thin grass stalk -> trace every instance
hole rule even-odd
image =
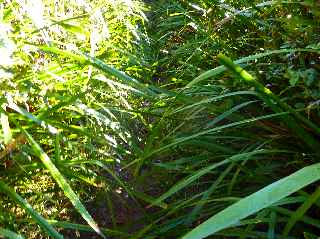
[[[255,87],[256,91],[261,95],[261,97],[271,109],[278,113],[285,111],[289,112],[296,116],[300,113],[295,112],[290,106],[281,101],[279,97],[274,94],[271,90],[264,86],[260,83],[250,74],[238,65],[237,65],[229,58],[222,54],[219,54],[218,57],[219,62],[224,65],[230,70],[238,77],[251,86]],[[303,128],[298,123],[292,116],[288,115],[283,115],[282,118],[285,124],[288,124],[289,128],[301,139],[312,149],[316,152],[320,153],[320,143],[309,133]],[[320,129],[312,123],[310,125],[308,122],[308,125],[318,132],[320,132]],[[301,120],[301,116],[297,117]],[[307,122],[303,120],[304,124]]]
[[[283,235],[287,237],[289,233],[297,221],[299,221],[304,215],[307,211],[320,197],[320,187],[318,187],[313,194],[309,196],[307,200],[296,210],[287,223],[283,231]]]
[[[21,207],[25,209],[28,214],[35,220],[44,232],[45,232],[51,237],[55,239],[63,239],[63,236],[54,229],[53,226],[48,223],[45,218],[44,218],[37,212],[36,212],[28,202],[14,191],[6,184],[4,182],[0,181],[0,191],[6,194],[13,200],[18,203]]]

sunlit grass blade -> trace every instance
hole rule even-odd
[[[0,228],[0,238],[2,235],[2,237],[10,239],[24,239],[24,237],[16,233],[6,229],[2,228]]]
[[[26,118],[36,123],[46,129],[51,133],[53,134],[57,133],[57,129],[44,121],[39,119],[32,114],[30,113],[26,110],[18,106],[14,101],[12,97],[13,96],[8,95],[6,96],[8,104],[8,108],[10,108]]]
[[[234,62],[229,58],[223,54],[220,53],[217,57],[219,62],[224,65],[238,77],[246,83],[251,86],[255,87],[256,91],[259,93],[261,98],[265,101],[268,106],[276,112],[281,112],[281,110],[287,111],[291,113],[296,119],[301,121],[306,124],[316,132],[320,135],[320,127],[305,117],[300,114],[300,113],[284,102],[275,94],[268,88],[259,82],[250,74],[245,70]],[[286,118],[292,126],[293,128],[297,126],[294,119],[288,115]],[[304,134],[304,137],[309,138],[311,137],[302,129],[297,129],[297,134]],[[313,142],[313,143],[317,144],[317,141]],[[307,140],[312,140],[311,138]],[[319,52],[320,50],[316,51]],[[302,127],[297,127],[300,128]]]
[[[148,88],[148,87],[137,80],[129,76],[123,72],[116,69],[115,68],[108,65],[101,60],[90,56],[88,54],[84,54],[78,55],[69,51],[59,49],[55,47],[50,47],[42,46],[38,48],[44,51],[49,52],[66,57],[68,57],[79,62],[83,64],[89,64],[102,71],[113,76],[114,76],[123,83],[131,86],[141,91],[143,95],[150,96],[155,96],[156,94]]]
[[[3,132],[4,144],[8,144],[11,140],[12,139],[12,135],[8,119],[7,115],[3,114],[5,113],[0,112],[0,116],[2,131]]]
[[[4,182],[0,181],[0,191],[1,191],[6,194],[13,200],[19,204],[22,208],[24,208],[43,230],[47,234],[51,237],[55,239],[63,239],[63,236],[54,229],[41,215],[37,213],[27,201],[19,195],[13,190],[7,186]],[[1,232],[0,230],[0,234],[1,236]]]
[[[71,187],[63,176],[56,167],[49,157],[43,150],[40,146],[26,130],[21,127],[15,122],[16,124],[24,134],[25,134],[28,141],[35,154],[37,155],[61,188],[66,196],[68,197],[75,208],[87,222],[96,232],[104,238],[106,238],[105,237],[85,207],[81,202],[79,198],[72,189]]]
[[[304,168],[286,177],[271,184],[228,207],[210,218],[195,228],[184,236],[183,239],[197,239],[204,238],[221,230],[232,226],[248,216],[252,215],[260,210],[270,206],[281,199],[286,197],[304,187],[320,179],[320,164],[318,163]]]
[[[82,27],[84,26],[79,26],[67,23],[66,21],[58,21],[52,20],[53,23],[56,24],[60,25],[62,27],[68,31],[74,33],[81,34],[87,37],[91,36],[90,35],[90,32],[89,32]]]
[[[245,14],[255,10],[258,8],[261,8],[267,7],[272,5],[285,4],[303,4],[303,2],[295,1],[292,2],[288,1],[278,1],[280,0],[275,1],[271,0],[273,1],[262,1],[261,3],[254,5],[252,3],[252,6],[247,8],[242,9],[234,12],[230,15],[229,15],[219,22],[216,25],[215,29],[217,30],[223,26],[226,23],[233,20],[236,16]],[[261,11],[260,9],[258,10]]]
[[[2,228],[0,228],[0,238],[2,235],[2,237],[10,239],[24,239],[24,237],[23,236],[9,230]]]

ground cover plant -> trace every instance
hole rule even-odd
[[[147,1],[118,0],[99,1],[2,0],[0,10],[0,78],[1,82],[0,187],[1,206],[0,215],[0,237],[9,238],[285,238],[317,238],[320,234],[319,208],[320,150],[319,100],[320,6],[318,1],[262,1],[169,0]]]

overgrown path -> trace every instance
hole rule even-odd
[[[0,3],[0,104],[0,237],[25,238],[99,238],[100,228],[108,238],[116,239],[217,238],[300,238],[313,239],[319,236],[319,206],[320,192],[317,182],[319,178],[320,99],[320,22],[319,1],[291,1],[181,0],[133,1],[129,0],[61,1],[44,0],[24,1],[5,0]]]
[[[140,173],[135,184],[140,181],[144,185],[138,188],[158,202],[164,202],[170,198],[174,202],[168,205],[168,210],[157,209],[150,211],[147,207],[146,212],[162,215],[164,221],[161,228],[146,222],[139,225],[147,230],[143,233],[153,233],[148,227],[161,231],[161,235],[180,236],[189,231],[210,216],[215,214],[234,202],[227,199],[230,195],[246,196],[296,171],[303,165],[290,167],[285,171],[270,172],[270,168],[277,167],[291,150],[294,140],[287,135],[293,135],[298,139],[295,152],[307,154],[302,145],[306,142],[311,151],[310,158],[315,156],[317,140],[311,129],[318,130],[318,126],[300,115],[278,118],[277,113],[294,111],[291,106],[283,105],[281,100],[274,95],[282,93],[276,72],[281,72],[282,76],[287,78],[291,87],[297,87],[296,83],[292,81],[290,67],[302,69],[303,74],[316,74],[311,62],[317,50],[309,50],[314,41],[314,33],[308,32],[309,47],[305,44],[298,47],[287,39],[297,34],[288,26],[286,34],[274,39],[281,27],[276,25],[267,26],[256,19],[258,15],[264,16],[264,7],[274,14],[278,14],[276,9],[284,6],[272,6],[276,3],[247,5],[240,10],[219,2],[216,9],[208,3],[202,6],[184,1],[146,1],[151,10],[147,14],[149,21],[147,29],[151,45],[152,64],[151,84],[175,91],[179,91],[202,73],[207,72],[201,83],[185,94],[192,97],[194,104],[176,99],[168,104],[161,102],[167,110],[160,118],[150,120],[155,126],[147,132],[144,151],[159,151],[164,153],[154,155],[147,164],[146,170]],[[219,63],[216,57],[220,52],[239,59],[239,63],[262,62],[250,68],[251,74],[256,77],[256,91],[247,91],[252,85],[242,84],[225,73],[226,68],[210,71],[224,62],[232,72],[232,65],[227,58]],[[291,194],[290,190],[278,184],[270,186],[271,193],[278,200]],[[242,202],[244,207],[253,203],[263,210],[264,203],[271,205],[274,201],[265,202],[254,197]],[[239,229],[239,233],[257,235],[264,227],[251,225],[243,230]],[[223,216],[212,219],[212,228],[225,228],[229,226],[228,222],[219,224]],[[189,238],[195,238],[199,235],[208,235],[205,225]],[[244,210],[239,205],[225,211],[224,217],[228,218],[230,211]],[[280,108],[274,107],[268,100],[268,96],[279,103]],[[241,218],[255,211],[248,206],[247,212],[237,216]],[[292,217],[285,227],[285,233],[291,230]],[[166,213],[170,214],[170,208],[178,216],[172,220]],[[276,93],[258,97],[261,91]],[[295,8],[289,5],[287,19]],[[300,189],[304,184],[295,184],[293,191]],[[215,198],[227,202],[212,204],[210,198],[214,203]],[[170,114],[179,117],[177,122],[168,117]],[[265,214],[274,216],[274,212],[266,208]],[[297,104],[294,98],[289,97],[289,104]],[[232,235],[234,231],[226,230],[225,236]],[[308,172],[309,167],[301,171],[305,176]],[[162,188],[163,181],[169,181],[168,185]],[[290,177],[284,179],[283,185],[290,181]],[[230,163],[234,158],[242,163]],[[277,190],[284,190],[282,195],[276,194]],[[308,63],[303,66],[299,65],[304,61]],[[172,173],[175,177],[170,177],[167,172]],[[282,86],[289,91],[293,88]],[[273,61],[282,63],[276,66]],[[309,231],[314,232],[314,228],[310,227]],[[263,197],[265,191],[259,191]],[[287,139],[286,144],[280,139]],[[244,83],[249,79],[242,78]],[[290,65],[287,70],[285,63]],[[251,166],[246,164],[249,159]],[[168,138],[168,142],[161,140]],[[313,180],[305,183],[311,184]],[[164,144],[158,144],[157,140]]]

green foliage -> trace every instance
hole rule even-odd
[[[21,239],[25,238],[9,230],[3,229],[1,227],[0,231],[0,235],[4,237],[6,237],[10,239]]]
[[[105,168],[116,177],[120,167],[117,162],[119,157],[126,157],[131,152],[126,149],[127,145],[134,147],[130,127],[134,123],[132,119],[135,114],[129,102],[131,89],[135,92],[141,91],[136,85],[137,81],[133,79],[133,87],[127,81],[129,77],[119,70],[126,70],[136,76],[140,76],[136,64],[140,65],[140,42],[148,41],[142,28],[145,21],[141,5],[131,5],[125,1],[111,2],[97,1],[92,3],[72,1],[68,3],[60,2],[54,5],[52,1],[30,1],[25,5],[18,1],[8,1],[1,4],[1,49],[5,55],[1,64],[1,147],[0,163],[1,169],[1,179],[17,190],[19,188],[19,194],[35,206],[35,211],[40,210],[46,219],[70,220],[72,209],[66,199],[70,199],[73,206],[95,231],[101,235],[112,235],[118,232],[98,227],[85,204],[96,196],[90,192],[105,191],[117,195],[115,191],[121,185],[111,177],[103,177],[101,168]],[[28,223],[30,218],[22,211],[18,214],[13,212],[17,210],[6,196],[1,194],[3,205],[0,224],[14,231],[26,232],[27,238],[39,238],[40,233],[33,222]],[[124,84],[112,77],[112,73],[117,78],[123,76]],[[81,231],[88,231],[88,228],[79,227]],[[103,58],[105,63],[95,57]],[[135,57],[128,63],[128,58]],[[62,224],[54,224],[62,228]]]
[[[0,182],[0,236],[11,238],[63,238],[93,238],[97,235],[109,238],[247,238],[315,238],[320,225],[315,212],[319,207],[318,173],[320,125],[319,96],[320,11],[318,1],[215,1],[210,0],[108,1],[36,1],[1,1],[0,6],[0,106]]]
[[[313,182],[319,180],[319,163],[302,169],[295,173],[274,183],[243,199],[220,212],[203,223],[182,238],[202,238],[238,223],[242,219],[259,211],[264,208],[269,206],[287,196]],[[284,234],[287,235],[293,222],[289,221],[285,230]]]
[[[28,202],[22,198],[5,184],[2,182],[0,182],[0,185],[1,191],[6,193],[14,200],[24,208],[32,217],[38,224],[41,228],[42,227],[45,232],[51,237],[56,239],[60,239],[64,237],[56,231],[48,222],[35,211],[34,210]]]

